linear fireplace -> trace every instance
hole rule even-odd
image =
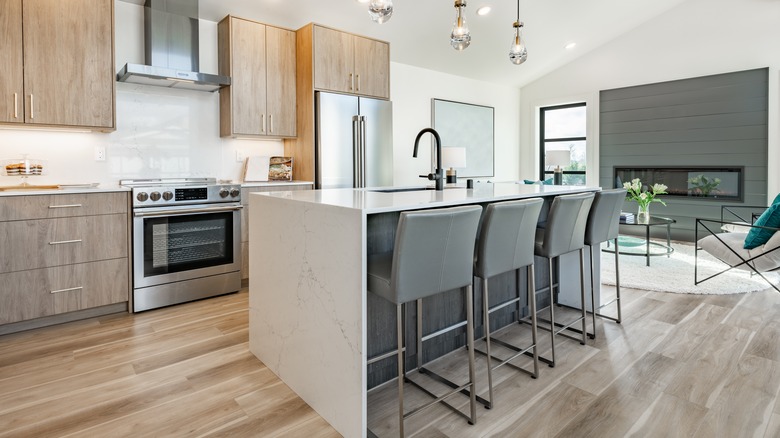
[[[707,167],[703,166],[667,167],[633,167],[614,167],[615,185],[621,187],[623,183],[638,178],[646,185],[658,183],[667,185],[668,196],[675,196],[699,199],[739,201],[743,201],[744,167]]]

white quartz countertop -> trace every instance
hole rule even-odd
[[[361,189],[335,189],[253,193],[249,196],[265,196],[283,198],[293,201],[361,210],[367,214],[420,209],[528,198],[539,196],[552,196],[601,190],[599,187],[542,185],[507,182],[505,183],[475,183],[474,189],[466,189],[465,184],[449,185],[442,191],[420,189],[415,191],[385,192],[376,192],[384,188]]]
[[[273,187],[288,186],[309,185],[313,185],[313,182],[309,181],[303,181],[295,180],[293,181],[273,181],[251,182],[247,182],[241,183],[241,186],[249,188],[254,187]]]
[[[95,193],[116,192],[129,192],[131,189],[117,185],[103,185],[101,184],[95,187],[85,187],[89,185],[85,184],[83,185],[64,185],[59,189],[24,189],[0,190],[0,196],[25,196],[36,195],[69,194]]]

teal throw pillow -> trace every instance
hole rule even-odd
[[[546,179],[542,182],[544,186],[545,185],[553,185],[553,177]]]
[[[770,205],[775,205],[779,203],[780,203],[780,192],[774,199]]]
[[[745,240],[744,249],[753,249],[766,243],[776,231],[760,228],[751,228]],[[775,203],[775,204],[765,210],[765,211],[756,221],[754,225],[776,228],[780,228],[780,203]]]
[[[532,184],[536,183],[536,181],[525,179],[523,180],[524,184]],[[779,194],[778,196],[780,196]]]
[[[553,179],[552,177],[542,181],[536,181],[525,179],[523,180],[524,184],[538,184],[540,183],[544,185],[553,185]]]

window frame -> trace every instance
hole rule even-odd
[[[545,115],[547,111],[579,107],[583,107],[587,108],[587,102],[578,102],[573,103],[540,107],[539,111],[540,121],[539,140],[540,164],[539,172],[540,180],[545,180],[548,175],[554,175],[554,170],[545,171],[545,158],[546,150],[545,145],[549,142],[559,142],[584,141],[586,146],[586,167],[587,165],[587,135],[582,137],[566,137],[549,139],[545,138]],[[561,173],[572,175],[586,175],[587,170],[583,171],[569,171],[565,170]],[[587,115],[586,117],[586,125],[587,123]]]

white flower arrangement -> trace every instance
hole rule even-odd
[[[666,205],[664,201],[656,197],[657,195],[666,194],[667,185],[655,183],[648,189],[643,190],[643,186],[640,179],[636,178],[629,182],[625,182],[622,186],[626,189],[629,200],[637,202],[641,209],[646,210],[647,206],[652,202],[659,202],[664,205]]]

